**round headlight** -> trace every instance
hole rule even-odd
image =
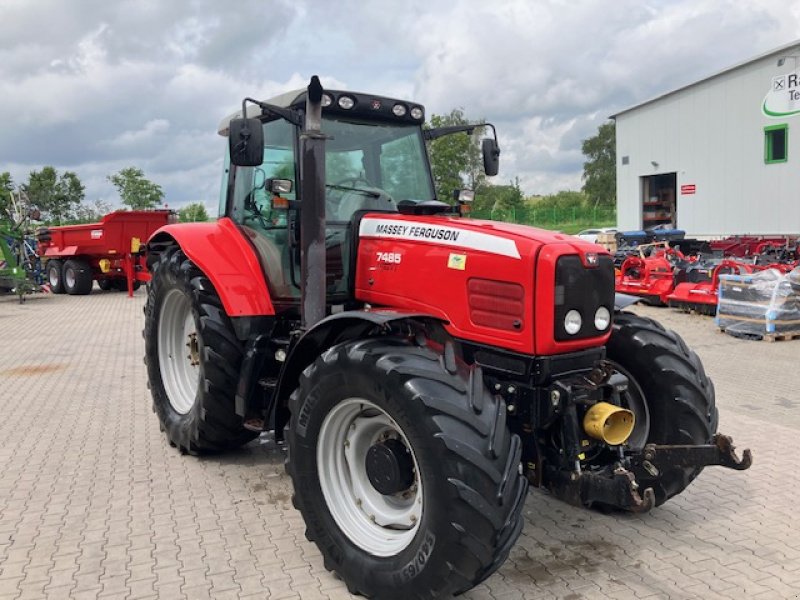
[[[611,320],[611,315],[609,310],[606,307],[602,306],[597,309],[594,318],[594,322],[595,328],[599,331],[605,331],[610,324]]]
[[[393,114],[398,117],[402,117],[406,115],[407,110],[405,106],[401,104],[395,104],[392,109]]]
[[[347,110],[352,109],[355,103],[354,98],[347,96],[341,96],[338,101],[338,105],[343,109]]]
[[[410,112],[412,118],[419,120],[423,118],[423,112],[422,108],[418,107],[413,107]]]
[[[564,324],[565,331],[570,335],[575,335],[580,331],[582,324],[582,318],[579,312],[573,309],[568,312],[565,317]]]
[[[322,107],[326,107],[330,106],[333,102],[333,100],[331,96],[327,94],[323,94],[321,101],[321,103]]]

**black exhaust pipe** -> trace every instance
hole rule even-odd
[[[300,179],[302,187],[300,213],[301,279],[301,315],[303,328],[308,329],[325,317],[326,300],[325,191],[325,143],[326,137],[321,130],[321,121],[323,88],[316,75],[311,78],[307,91],[306,109],[304,128],[300,137]]]

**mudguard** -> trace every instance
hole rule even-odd
[[[616,311],[620,311],[628,306],[632,305],[641,301],[641,298],[625,294],[615,293],[614,307]]]
[[[269,316],[275,314],[264,274],[255,251],[235,224],[228,218],[222,218],[215,222],[175,224],[162,227],[155,232],[148,242],[148,252],[157,251],[158,245],[175,242],[186,255],[211,281],[221,300],[227,314],[231,317],[256,316]]]
[[[338,343],[367,336],[371,330],[388,326],[393,322],[407,320],[442,322],[439,318],[425,313],[394,310],[373,310],[369,311],[347,311],[331,315],[316,324],[300,338],[290,351],[281,373],[276,398],[283,402],[298,385],[300,373],[321,353]]]

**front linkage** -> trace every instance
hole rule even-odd
[[[681,469],[692,474],[691,479],[705,466],[721,466],[737,470],[747,470],[753,462],[749,448],[738,458],[731,437],[715,433],[708,444],[685,445],[648,443],[635,449],[611,439],[587,439],[586,417],[603,406],[616,407],[627,413],[625,401],[629,380],[606,361],[600,361],[588,375],[578,375],[558,380],[542,393],[539,413],[534,419],[544,426],[529,430],[528,455],[525,460],[527,477],[533,485],[547,487],[557,498],[577,506],[601,505],[636,512],[646,512],[661,502],[654,492],[664,474]],[[605,419],[600,437],[607,435],[613,438],[615,428],[621,425],[617,415]],[[546,442],[555,436],[560,442],[558,449]]]

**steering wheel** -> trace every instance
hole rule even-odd
[[[368,188],[374,188],[375,186],[363,176],[354,176],[341,179],[333,183],[327,183],[326,187],[331,189],[336,193],[330,195],[326,194],[326,201],[327,205],[326,212],[330,215],[336,215],[339,211],[346,193],[352,190],[364,190],[356,185],[363,182]]]

